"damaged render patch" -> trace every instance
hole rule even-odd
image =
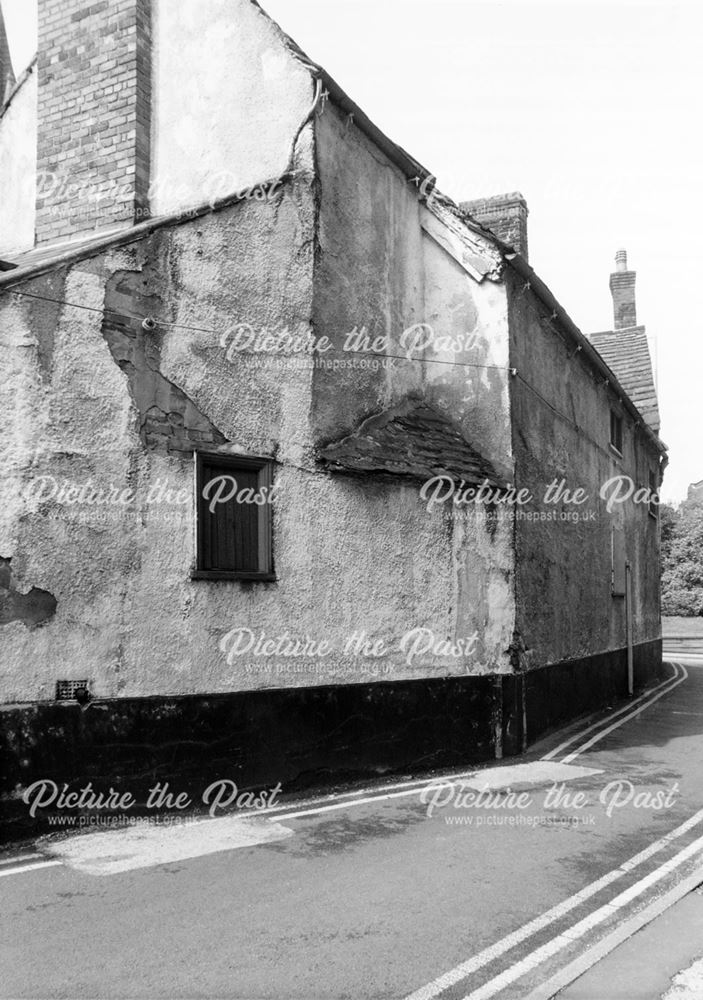
[[[19,621],[29,628],[36,627],[45,623],[55,615],[57,604],[57,600],[52,594],[39,588],[32,587],[27,594],[22,594],[12,586],[10,564],[11,558],[0,557],[0,626],[8,624],[14,621]]]
[[[148,293],[149,277],[143,272],[119,271],[107,282],[102,333],[116,363],[127,376],[130,394],[139,413],[139,433],[145,447],[149,449],[162,448],[169,452],[192,452],[195,446],[226,444],[227,439],[180,388],[168,380],[160,371],[161,333],[144,331],[140,321],[129,317],[134,314],[146,316],[163,314],[163,304],[158,296]]]

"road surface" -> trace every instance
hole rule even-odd
[[[620,710],[559,734],[522,757],[442,780],[395,782],[301,803],[282,800],[268,812],[246,812],[167,828],[141,827],[48,840],[0,863],[3,923],[0,956],[0,998],[231,998],[235,1000],[474,1000],[551,997],[605,1000],[602,980],[587,979],[606,969],[608,989],[631,989],[616,996],[658,998],[671,986],[671,977],[703,954],[703,936],[687,941],[682,927],[703,926],[702,898],[694,891],[703,880],[703,657],[687,656],[685,664],[670,663],[668,681]],[[625,952],[666,920],[679,950],[656,963],[657,982],[632,983]]]

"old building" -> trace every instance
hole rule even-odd
[[[226,773],[242,786],[280,780],[286,788],[362,774],[445,766],[517,752],[547,729],[627,693],[629,607],[635,684],[643,683],[661,668],[656,506],[602,491],[615,476],[658,486],[665,452],[646,398],[584,337],[527,263],[526,204],[519,194],[457,205],[436,190],[431,173],[379,131],[358,106],[250,0],[212,0],[191,6],[142,1],[40,0],[39,56],[0,118],[0,188],[14,193],[0,209],[0,334],[2,338],[3,486],[0,522],[4,794],[12,796],[36,775],[110,780]],[[174,85],[198,66],[198,87]]]

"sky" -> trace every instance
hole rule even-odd
[[[654,2],[561,0],[549,3],[523,0],[262,0],[262,5],[316,62],[320,62],[375,123],[438,177],[438,187],[458,202],[518,189],[527,199],[530,263],[584,333],[612,328],[612,304],[608,284],[617,248],[627,249],[629,267],[637,272],[637,318],[647,329],[656,365],[662,422],[661,435],[671,450],[661,498],[676,501],[684,497],[689,483],[703,479],[703,452],[698,439],[695,409],[702,394],[698,381],[703,370],[703,330],[693,306],[703,271],[703,159],[700,104],[703,93],[703,3],[665,0]],[[19,72],[32,57],[37,41],[34,0],[2,0],[15,69]]]

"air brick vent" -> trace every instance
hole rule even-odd
[[[84,692],[89,693],[90,689],[90,681],[86,679],[80,680],[70,680],[65,679],[56,681],[56,701],[67,701],[78,700],[76,697],[77,692]]]

